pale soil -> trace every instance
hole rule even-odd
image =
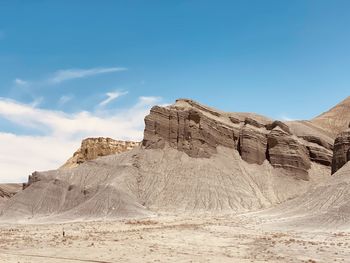
[[[168,216],[164,215],[154,218],[134,220],[64,223],[66,224],[0,225],[0,262],[13,262],[17,263],[42,262],[48,263],[59,262],[103,262],[107,263],[122,262],[283,262],[350,262],[350,232],[344,232],[292,231],[275,231],[270,227],[264,226],[251,216],[218,215],[186,216]],[[61,236],[64,228],[67,237]]]

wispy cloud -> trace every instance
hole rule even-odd
[[[138,98],[140,99],[139,100],[138,104],[139,106],[152,105],[158,103],[161,99],[161,97],[155,96],[142,96]]]
[[[45,77],[28,81],[20,78],[15,78],[13,81],[14,85],[17,87],[35,88],[48,86],[61,83],[66,81],[85,78],[109,73],[113,73],[127,70],[127,68],[121,67],[95,67],[97,68],[81,69],[78,68],[74,69],[64,69],[58,70],[49,74]]]
[[[27,136],[10,133],[5,133],[0,131],[0,182],[11,181],[21,181],[26,180],[27,175],[35,170],[41,170],[54,169],[60,166],[69,158],[79,145],[83,138],[100,136],[120,139],[141,141],[144,127],[144,118],[149,112],[150,107],[157,103],[161,102],[161,98],[157,97],[139,97],[136,103],[129,108],[123,109],[116,111],[106,111],[90,112],[84,111],[70,114],[60,111],[41,109],[34,105],[30,104],[26,104],[4,98],[0,98],[0,118],[6,119],[19,127],[29,128],[41,134],[40,136]]]
[[[58,102],[59,105],[61,106],[67,103],[73,99],[73,96],[68,95],[64,95],[62,96],[61,96]]]
[[[64,137],[72,137],[72,138],[84,136],[113,136],[117,138],[134,139],[142,137],[142,130],[143,122],[143,118],[147,113],[149,109],[155,102],[160,101],[160,97],[155,101],[155,97],[140,97],[135,105],[130,108],[118,110],[113,114],[109,111],[101,111],[95,112],[83,111],[72,114],[68,114],[63,112],[37,108],[30,104],[23,104],[16,101],[3,98],[0,98],[0,116],[20,126],[33,128],[41,131],[45,126],[45,130],[50,130],[52,135],[56,135]],[[136,112],[135,116],[141,112],[144,116],[136,121],[138,122],[133,122],[134,118],[129,117]]]
[[[122,96],[127,94],[129,92],[125,91],[123,92],[117,91],[113,92],[110,92],[106,93],[107,98],[101,102],[100,101],[99,106],[105,106],[114,100]]]
[[[37,99],[36,97],[30,105],[33,107],[38,107],[44,100],[44,98],[42,97],[38,97]]]
[[[287,116],[285,115],[281,115],[280,119],[284,121],[293,121],[296,119]]]
[[[28,85],[28,81],[22,80],[24,79],[16,78],[14,81],[15,85],[22,86]]]
[[[54,73],[49,79],[49,82],[55,84],[60,83],[64,81],[81,78],[84,78],[101,74],[116,72],[128,70],[126,68],[120,67],[110,67],[108,68],[100,68],[80,69],[69,69],[59,70]]]
[[[0,31],[0,39],[6,38],[5,37],[5,32],[1,30]]]

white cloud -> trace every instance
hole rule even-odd
[[[32,107],[36,107],[40,105],[44,100],[44,98],[42,97],[37,97],[39,98],[35,98],[33,102],[30,104]]]
[[[150,107],[155,103],[160,102],[160,98],[156,97],[140,97],[135,105],[130,108],[116,111],[80,112],[73,114],[69,114],[59,111],[55,111],[38,108],[34,106],[3,98],[0,98],[0,117],[4,118],[19,126],[34,129],[46,134],[39,136],[28,136],[5,133],[0,132],[0,182],[17,181],[21,181],[26,180],[27,175],[36,170],[40,170],[55,169],[64,163],[73,153],[77,148],[83,138],[100,136],[128,140],[134,140],[138,141],[142,140],[144,124],[144,118],[149,112]]]
[[[61,106],[65,104],[73,99],[73,96],[72,96],[65,95],[61,96],[58,102],[59,105]]]
[[[0,164],[1,168],[0,173],[0,183],[13,182],[24,182],[27,180],[27,176],[36,170],[47,170],[59,167],[69,155],[71,155],[73,149],[77,149],[79,145],[78,141],[62,139],[62,138],[50,136],[22,136],[0,132]]]
[[[282,115],[280,118],[281,120],[286,121],[293,121],[296,119],[286,116],[287,115]]]
[[[59,70],[54,73],[49,79],[50,84],[51,83],[60,83],[64,81],[92,76],[102,74],[115,72],[124,71],[128,69],[121,67],[111,67],[109,68],[101,68],[81,69],[71,69]]]
[[[139,106],[150,105],[155,104],[161,100],[161,97],[151,96],[142,96],[138,98],[140,99],[139,100],[138,104]]]
[[[104,106],[108,104],[114,100],[122,96],[127,94],[129,92],[125,91],[125,92],[116,91],[114,92],[110,92],[106,93],[107,99],[106,99],[99,103],[99,106]]]
[[[14,81],[15,84],[19,86],[23,86],[28,85],[28,82],[19,78],[16,78]]]

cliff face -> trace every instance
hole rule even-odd
[[[328,142],[332,139],[325,134],[318,138],[319,132],[310,128],[309,132],[303,133],[299,130],[293,133],[289,125],[280,121],[274,121],[256,114],[240,113],[229,113],[221,112],[199,104],[191,100],[179,99],[174,105],[166,107],[154,106],[150,113],[145,119],[145,128],[143,146],[150,149],[163,148],[167,145],[196,158],[209,158],[217,152],[217,146],[222,146],[236,150],[240,153],[242,159],[249,163],[261,164],[266,161],[270,162],[272,166],[286,170],[298,178],[308,180],[308,170],[313,161],[330,167],[332,160],[332,144]]]
[[[61,168],[66,169],[73,168],[84,162],[89,160],[93,160],[99,157],[115,154],[127,151],[139,146],[140,144],[139,142],[125,141],[116,140],[109,138],[104,138],[100,137],[98,138],[88,138],[83,140],[80,147],[74,154]]]
[[[336,172],[341,168],[349,161],[350,161],[350,126],[348,129],[344,131],[339,134],[338,135],[335,141],[334,147],[334,151],[332,165],[332,174]]]

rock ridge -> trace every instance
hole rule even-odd
[[[167,145],[185,153],[194,158],[209,158],[217,152],[217,146],[223,146],[238,151],[244,161],[253,164],[261,164],[266,161],[270,162],[273,167],[288,170],[298,178],[308,180],[308,171],[312,161],[326,166],[331,166],[333,145],[321,138],[313,135],[301,135],[293,134],[288,124],[278,120],[271,120],[265,117],[249,113],[227,113],[210,108],[188,99],[178,99],[175,104],[166,107],[154,106],[145,120],[144,138],[142,142],[143,147],[147,149],[162,149]]]

